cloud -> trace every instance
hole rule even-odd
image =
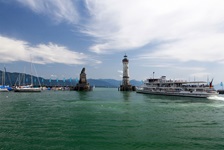
[[[27,51],[28,53],[27,47],[28,49],[28,43],[24,41],[21,41],[4,37],[0,35],[0,54],[1,58],[0,61],[3,62],[7,62],[23,60],[28,58]]]
[[[94,37],[94,44],[88,48],[92,52],[100,54],[105,53],[113,53],[138,49],[140,55],[143,54],[148,57],[144,58],[169,59],[185,62],[188,61],[217,61],[224,64],[224,53],[221,53],[224,43],[222,39],[224,39],[224,16],[223,18],[224,10],[224,0],[180,0],[171,0],[167,1],[161,0],[143,0],[136,2],[136,0],[124,0],[120,1],[116,0],[104,0],[100,1],[92,0],[85,0],[84,3],[83,11],[78,12],[78,8],[80,1],[64,0],[16,0],[35,12],[48,16],[58,22],[67,22],[75,25],[79,25],[80,32],[92,37]],[[140,49],[144,47],[149,49],[146,52]],[[156,48],[154,46],[156,42]]]
[[[0,35],[0,44],[1,42],[0,49],[0,54],[1,58],[0,62],[4,62],[23,61],[30,62],[32,57],[32,61],[33,63],[44,64],[56,63],[67,64],[74,64],[79,65],[88,63],[97,64],[101,63],[101,61],[96,60],[91,57],[86,55],[82,53],[75,52],[71,50],[70,51],[67,47],[58,45],[53,43],[43,44],[39,44],[35,46],[31,46],[28,42],[9,38]]]
[[[34,47],[29,47],[29,51],[32,55],[34,57],[34,61],[37,63],[47,64],[48,63],[54,63],[71,64],[85,64],[85,59],[87,59],[87,55],[86,57],[83,53],[80,53],[74,52],[70,50],[63,46],[60,46],[56,44],[50,43],[46,44],[40,44]]]
[[[145,59],[159,59],[172,60],[176,60],[182,62],[192,61],[211,62],[216,62],[223,63],[224,61],[224,55],[223,50],[224,44],[223,40],[224,38],[224,34],[220,33],[215,33],[217,34],[204,34],[187,38],[181,39],[178,41],[168,43],[161,45],[154,50],[147,54],[144,54]]]
[[[221,53],[224,43],[222,39],[224,39],[224,16],[223,18],[224,10],[224,1],[220,0],[206,0],[208,1],[200,0],[196,1],[192,0],[185,0],[181,1],[177,0],[171,0],[167,1],[159,0],[156,1],[152,0],[142,0],[137,2],[134,0],[125,0],[121,1],[111,0],[98,1],[86,0],[86,7],[87,7],[91,17],[86,25],[86,29],[82,32],[97,38],[96,44],[92,45],[90,48],[91,51],[97,53],[111,53],[119,51],[124,51],[131,50],[145,46],[149,47],[156,42],[159,42],[158,47],[152,51],[148,52],[151,57],[156,57],[161,59],[166,58],[175,59],[181,61],[188,61],[192,60],[201,61],[215,61],[219,60],[223,62],[224,57],[224,53]]]
[[[50,18],[59,23],[63,21],[74,24],[78,22],[79,20],[79,16],[76,7],[72,1],[73,0],[16,0],[25,6],[29,8],[36,13],[46,15]]]

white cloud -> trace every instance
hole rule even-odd
[[[26,59],[26,61],[29,55],[27,55],[28,50],[27,52],[28,43],[24,41],[14,40],[16,39],[11,39],[6,37],[0,36],[0,54],[1,58],[0,60],[1,62],[5,62],[18,61]]]
[[[223,40],[224,38],[224,34],[220,33],[215,33],[217,34],[209,34],[205,35],[205,34],[197,36],[181,39],[178,41],[173,42],[164,44],[158,47],[156,50],[144,55],[145,58],[166,59],[169,60],[175,60],[183,62],[190,61],[195,61],[218,62],[223,63],[224,61],[224,55],[223,50],[224,44]]]
[[[175,59],[181,61],[188,61],[192,60],[201,61],[218,61],[224,64],[224,52],[222,55],[221,53],[224,43],[221,39],[224,39],[224,16],[223,18],[224,10],[224,0],[180,0],[171,0],[167,1],[161,0],[141,0],[137,2],[134,0],[85,0],[85,6],[89,13],[89,18],[87,19],[85,25],[79,22],[80,15],[77,6],[81,3],[77,1],[67,0],[17,0],[35,12],[47,15],[58,22],[64,21],[82,26],[81,32],[87,34],[96,38],[96,43],[90,47],[90,51],[97,53],[113,53],[117,51],[126,51],[131,50],[152,44],[159,41],[158,47],[153,52],[149,51],[145,52],[151,57]]]
[[[89,49],[90,51],[101,54],[102,53],[114,53],[120,51],[125,51],[138,49],[144,46],[144,48],[149,48],[148,52],[148,57],[158,59],[156,60],[167,58],[174,60],[186,62],[191,60],[198,61],[217,61],[224,64],[224,53],[221,52],[224,45],[223,38],[224,40],[224,15],[224,0],[171,0],[167,1],[161,0],[141,0],[137,2],[134,0],[103,0],[99,1],[93,0],[85,0],[85,5],[89,14],[89,18],[83,18],[86,23],[80,22],[81,14],[79,14],[76,7],[80,1],[64,0],[17,0],[35,12],[50,16],[52,18],[58,22],[64,21],[67,22],[80,25],[81,29],[80,31],[95,38],[95,43]],[[151,50],[149,47],[155,43],[159,43],[155,49]]]
[[[72,0],[16,0],[19,2],[28,7],[33,11],[40,14],[47,15],[52,19],[57,22],[65,21],[73,24],[78,22],[79,18],[79,16],[76,8]]]
[[[39,44],[35,46],[31,46],[28,42],[9,38],[7,37],[0,36],[0,54],[1,58],[0,62],[4,62],[23,61],[30,62],[32,56],[32,61],[33,63],[44,64],[54,63],[69,64],[84,64],[88,63],[97,64],[101,63],[100,61],[93,59],[93,58],[82,53],[75,52],[71,50],[70,51],[67,47],[58,45],[53,43],[43,44]]]
[[[47,64],[48,63],[54,63],[71,64],[83,64],[87,63],[85,62],[87,58],[84,54],[75,52],[72,51],[63,46],[60,46],[56,44],[50,43],[46,44],[40,44],[35,47],[29,47],[29,49],[28,49],[34,58],[33,62],[34,61],[37,63]]]
[[[133,49],[152,44],[155,40],[160,42],[155,52],[149,52],[151,57],[175,59],[181,61],[187,61],[191,60],[202,61],[218,61],[223,62],[224,58],[224,53],[221,52],[224,46],[224,31],[223,27],[224,23],[224,1],[220,0],[196,0],[198,1],[190,0],[171,0],[167,1],[161,0],[141,0],[137,2],[134,0],[121,0],[123,1],[110,0],[98,1],[86,0],[86,4],[91,16],[84,32],[85,33],[95,37],[98,39],[97,43],[90,48],[91,51],[97,53],[112,53],[110,52],[133,50]]]

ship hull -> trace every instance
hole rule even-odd
[[[136,90],[137,93],[149,94],[154,95],[158,95],[171,96],[175,96],[188,97],[201,98],[205,98],[218,95],[219,94],[214,93],[213,95],[213,93],[209,94],[211,93],[202,93],[204,92],[200,93],[199,92],[197,93],[189,93],[173,92],[162,92],[154,91],[140,90]]]
[[[19,88],[21,89],[17,88],[13,90],[15,91],[13,92],[41,92],[41,89],[39,88]]]

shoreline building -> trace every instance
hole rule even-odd
[[[129,67],[128,63],[129,65],[129,60],[127,59],[127,55],[125,54],[123,61],[122,59],[123,67],[123,76],[122,85],[120,85],[119,90],[122,91],[136,91],[136,87],[131,85],[129,81]]]
[[[91,87],[90,85],[87,81],[85,70],[85,68],[83,68],[80,74],[80,76],[79,83],[77,83],[73,90],[78,91],[92,91],[93,89],[92,85]]]

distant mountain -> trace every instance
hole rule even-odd
[[[89,84],[97,87],[118,87],[120,85],[120,81],[112,79],[88,79],[87,82],[88,80]]]
[[[89,81],[90,85],[93,85],[97,87],[118,87],[120,86],[122,82],[121,80],[109,79],[88,79],[88,83]],[[131,80],[130,83],[131,85],[136,86],[140,86],[141,84],[141,82],[136,80]]]
[[[141,81],[134,80],[130,80],[130,84],[135,86],[139,86],[143,84],[143,82]]]
[[[47,79],[40,77],[33,76],[33,84],[37,86],[39,86],[39,81],[42,86],[74,86],[77,84],[78,80],[76,79],[61,79],[63,80],[57,79]],[[11,86],[16,85],[30,84],[31,82],[31,76],[28,74],[13,72],[14,73],[6,72],[5,77],[6,75],[6,81],[5,79],[6,84]],[[98,87],[119,87],[121,83],[121,80],[107,79],[87,79],[88,83],[93,86]],[[130,83],[131,84],[134,86],[138,86],[142,84],[141,81],[133,80],[131,80]],[[2,73],[3,73],[0,69],[0,84],[1,86]]]
[[[5,75],[5,84],[8,85],[12,86],[15,85],[22,85],[31,84],[31,75],[29,74],[13,72],[14,73],[6,72]],[[47,79],[40,77],[33,76],[33,82],[34,86],[40,86],[38,85],[47,86],[57,86],[76,85],[77,82],[76,79],[59,80],[55,79]],[[3,71],[0,70],[0,79],[2,79]],[[2,84],[1,81],[3,80],[0,80],[0,85]]]

